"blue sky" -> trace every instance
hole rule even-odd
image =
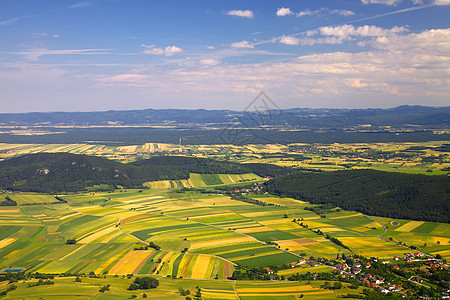
[[[79,111],[160,108],[244,109],[262,90],[281,108],[304,107],[362,108],[371,107],[392,107],[405,104],[415,104],[437,106],[450,105],[450,0],[397,0],[209,1],[92,0],[84,1],[54,0],[0,0],[0,112],[52,111]]]

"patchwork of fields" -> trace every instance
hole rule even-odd
[[[357,169],[369,168],[383,171],[402,172],[417,174],[436,175],[447,174],[450,167],[448,160],[441,159],[436,161],[431,159],[443,155],[448,157],[449,153],[436,150],[448,141],[431,141],[433,142],[401,143],[354,143],[342,144],[336,143],[328,145],[312,145],[313,151],[307,147],[301,148],[310,145],[294,143],[286,146],[275,144],[262,145],[181,145],[161,143],[146,143],[142,145],[116,146],[109,146],[98,144],[33,144],[12,144],[0,143],[0,159],[26,154],[46,152],[50,153],[63,152],[100,156],[107,158],[124,162],[129,162],[163,153],[174,155],[204,157],[227,160],[242,163],[264,163],[297,168],[317,169],[327,171],[341,170],[350,167]],[[410,157],[400,157],[396,156],[376,157],[367,156],[362,153],[391,153],[391,152],[414,154]],[[173,186],[195,186],[196,183],[182,182],[172,182]],[[299,151],[287,151],[288,147],[301,147]],[[172,187],[161,183],[161,187]],[[290,156],[286,156],[287,152]]]
[[[338,210],[327,213],[324,218],[305,208],[311,204],[293,199],[262,195],[252,197],[271,206],[264,206],[233,200],[226,196],[200,193],[192,191],[181,193],[159,187],[143,190],[118,190],[113,193],[93,193],[58,195],[68,203],[59,202],[54,196],[23,193],[0,194],[2,198],[8,196],[17,202],[18,206],[0,208],[0,267],[25,268],[28,272],[86,274],[92,272],[105,275],[112,281],[117,280],[115,275],[151,275],[164,279],[162,284],[172,288],[176,281],[181,286],[205,279],[202,294],[204,299],[252,299],[256,297],[273,297],[290,299],[303,295],[308,299],[331,299],[346,290],[334,291],[321,289],[319,284],[280,282],[251,282],[239,281],[234,284],[226,279],[232,275],[237,265],[253,268],[288,264],[312,256],[332,259],[338,254],[355,254],[388,259],[411,251],[398,242],[416,247],[426,253],[450,258],[450,224],[388,219],[379,217],[370,218],[360,213]],[[209,178],[199,174],[192,174],[189,180],[195,186],[225,184],[230,184],[244,180],[260,180],[256,175],[218,175]],[[287,276],[298,273],[331,272],[332,268],[324,265],[310,266],[305,264],[298,267],[280,270],[277,274]],[[68,286],[65,279],[58,279],[55,290]],[[340,240],[345,248],[326,238],[327,234]],[[161,299],[171,299],[169,293],[163,290]],[[25,292],[19,288],[16,296],[20,298]],[[144,247],[151,242],[161,248]],[[86,296],[92,292],[86,284]],[[164,277],[170,277],[173,282],[166,282]],[[75,244],[67,243],[71,239],[77,240]]]
[[[244,174],[199,174],[191,173],[189,179],[185,180],[170,180],[147,182],[142,185],[151,188],[164,188],[162,189],[178,188],[205,187],[209,186],[228,185],[238,183],[244,183],[262,181],[261,177],[252,173]]]

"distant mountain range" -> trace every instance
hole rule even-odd
[[[314,109],[304,108],[252,111],[213,110],[157,109],[86,112],[46,112],[24,113],[6,113],[0,114],[0,125],[15,125],[30,126],[34,125],[53,126],[109,126],[114,125],[129,126],[168,125],[193,128],[215,125],[215,127],[226,127],[233,123],[245,127],[260,127],[264,126],[302,128],[345,128],[363,125],[403,127],[410,125],[415,125],[429,127],[450,127],[450,106],[444,107],[410,106],[407,105],[389,109]]]

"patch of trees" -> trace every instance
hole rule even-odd
[[[150,277],[136,277],[134,281],[130,285],[128,289],[128,290],[147,289],[151,289],[156,288],[159,286],[159,282],[157,279]]]
[[[8,285],[4,291],[0,292],[0,296],[7,295],[7,293],[16,289],[17,289],[17,286],[13,284],[12,285]]]
[[[72,238],[73,239],[68,239],[66,242],[66,244],[76,244],[76,239]]]
[[[28,287],[34,287],[44,285],[54,285],[54,281],[48,280],[39,279],[38,282],[28,284]]]
[[[150,247],[156,250],[160,250],[161,248],[160,246],[151,241],[150,240],[149,247]]]
[[[450,223],[450,213],[450,176],[435,176],[417,175],[369,170],[346,170],[342,171],[317,173],[305,173],[299,172],[277,177],[266,183],[266,189],[269,193],[286,197],[291,197],[315,204],[327,204],[348,210],[352,210],[367,214],[392,218],[397,218]]]
[[[17,203],[8,196],[7,197],[6,195],[5,200],[4,200],[0,202],[0,206],[17,206]]]
[[[322,204],[318,206],[308,207],[303,208],[306,210],[312,211],[319,215],[325,215],[329,213],[335,212],[340,210],[340,209],[331,204]]]

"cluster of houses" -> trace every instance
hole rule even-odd
[[[264,188],[260,185],[256,185],[258,186],[255,186],[247,188],[235,189],[234,192],[236,193],[240,193],[244,195],[251,193],[261,193],[263,189]],[[268,193],[266,192],[265,192],[266,194]]]
[[[425,254],[420,252],[415,252],[417,253],[407,253],[403,254],[405,255],[404,259],[407,263],[410,262],[416,261],[421,258],[425,257]],[[394,256],[393,260],[399,260],[400,258],[396,256]]]

